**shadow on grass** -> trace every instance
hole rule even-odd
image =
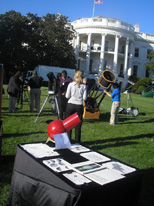
[[[6,184],[10,184],[11,180],[12,173],[14,164],[15,156],[13,155],[9,155],[7,156],[1,156],[0,159],[0,182],[1,184],[5,183]]]
[[[2,136],[2,138],[7,138],[18,137],[22,136],[20,137],[24,136],[33,135],[34,133],[34,135],[38,134],[42,134],[40,133],[45,134],[45,132],[39,131],[37,132],[24,133],[16,134],[10,134],[4,133]]]
[[[84,119],[85,122],[94,123],[99,122],[103,122],[101,121],[105,122],[109,122],[110,120],[110,113],[106,113],[104,114],[100,114],[100,115],[99,119]],[[119,117],[119,121],[120,123],[127,120],[128,121],[128,120],[132,120],[132,118],[135,119],[135,117],[133,117],[129,115],[130,116],[123,117]],[[126,123],[128,124],[130,123]]]
[[[109,148],[115,147],[113,148],[118,147],[130,145],[134,145],[139,143],[137,142],[131,142],[127,141],[129,142],[125,141],[127,142],[119,142],[111,144],[106,144],[102,146],[103,145],[95,146],[97,145],[93,146],[90,147],[94,150],[99,150]]]
[[[53,121],[55,120],[45,120],[47,121],[42,121],[42,123],[43,123],[49,124]]]
[[[123,137],[113,138],[101,140],[91,141],[85,141],[84,144],[88,146],[91,146],[92,149],[99,150],[106,148],[113,147],[117,147],[129,145],[138,144],[138,142],[130,142],[131,140],[135,140],[143,138],[153,138],[154,136],[154,134],[152,133],[150,134],[145,134],[134,136]],[[111,142],[116,142],[112,144],[108,144],[104,145],[102,144],[108,143]],[[96,146],[93,146],[94,145]]]
[[[0,158],[0,165],[6,165],[14,163],[15,155],[9,155],[3,156],[3,154]]]
[[[119,121],[120,124],[128,124],[141,123],[141,124],[146,123],[154,122],[154,118],[147,120],[143,121],[139,121],[127,122],[125,123],[124,121],[128,120],[128,118],[120,118]],[[134,119],[135,119],[135,118],[134,117]]]
[[[110,118],[110,113],[106,113],[104,114],[100,114],[100,115],[99,119],[84,119],[85,122],[91,123],[102,122],[102,121],[105,122],[109,122]]]
[[[3,111],[3,117],[1,118],[10,117],[10,118],[13,117],[29,117],[34,116],[35,118],[38,114],[36,112],[34,113],[29,113],[29,111],[26,111],[26,110],[22,112],[8,113],[4,113]],[[26,114],[28,115],[23,115]]]

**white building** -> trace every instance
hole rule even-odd
[[[79,19],[71,23],[72,27],[75,32],[75,36],[73,40],[73,46],[75,50],[79,70],[83,71],[83,75],[89,78],[93,78],[97,81],[98,77],[102,76],[102,70],[112,70],[115,74],[117,78],[118,83],[120,83],[122,92],[126,88],[128,77],[132,75],[135,75],[140,78],[144,78],[146,75],[145,65],[147,61],[147,53],[154,49],[154,35],[139,32],[139,25],[137,24],[133,26],[127,23],[121,21],[117,19],[101,17],[94,17],[90,18],[85,18]]]

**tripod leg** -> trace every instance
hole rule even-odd
[[[58,120],[60,118],[60,114],[59,107],[56,95],[55,97],[55,101],[57,110],[58,116]]]
[[[35,124],[42,111],[47,101],[48,101],[49,95],[48,95],[43,104],[37,117],[35,121]]]

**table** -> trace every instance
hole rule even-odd
[[[71,205],[82,206],[91,205],[98,206],[96,205],[111,206],[117,205],[119,206],[128,205],[135,206],[138,201],[140,193],[142,181],[142,175],[141,171],[135,168],[135,171],[128,174],[125,174],[125,178],[120,179],[116,181],[111,182],[107,184],[101,185],[93,181],[83,184],[79,185],[75,184],[64,176],[67,171],[61,172],[57,172],[53,170],[43,163],[53,159],[54,157],[50,157],[50,155],[45,157],[35,157],[30,153],[25,150],[25,146],[30,146],[34,143],[27,144],[21,144],[17,146],[17,150],[14,165],[9,196],[9,201],[11,206],[30,206],[28,205],[37,206],[73,206]],[[57,157],[63,159],[71,164],[83,162],[87,159],[83,156],[79,155],[82,153],[76,153],[71,150],[67,149],[62,149],[56,151],[60,155]],[[118,161],[113,158],[101,153],[101,155],[110,159],[107,163],[111,161],[116,161],[120,163],[120,161]],[[48,147],[54,147],[53,143],[48,143]],[[46,142],[40,142],[44,145]]]

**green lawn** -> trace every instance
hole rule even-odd
[[[130,95],[129,102],[126,94],[121,94],[121,107],[125,108],[133,106],[138,107],[139,111],[139,114],[136,118],[131,116],[133,115],[119,114],[119,125],[109,125],[111,103],[111,99],[107,95],[102,102],[100,108],[101,115],[99,120],[84,120],[82,128],[82,143],[90,147],[113,157],[117,159],[140,169],[149,169],[154,167],[154,98],[146,98],[139,95],[133,94]],[[21,109],[19,104],[18,109],[16,113],[8,113],[8,96],[6,91],[7,85],[4,85],[5,93],[2,98],[2,119],[3,123],[2,146],[2,154],[0,164],[0,206],[6,205],[9,188],[11,180],[14,159],[16,152],[16,146],[21,143],[42,141],[46,141],[48,137],[47,132],[48,122],[57,119],[57,116],[53,116],[51,110],[51,103],[47,103],[36,123],[35,122],[38,113],[29,113],[29,103],[24,101]],[[42,87],[41,104],[42,105],[48,93],[47,88]]]

